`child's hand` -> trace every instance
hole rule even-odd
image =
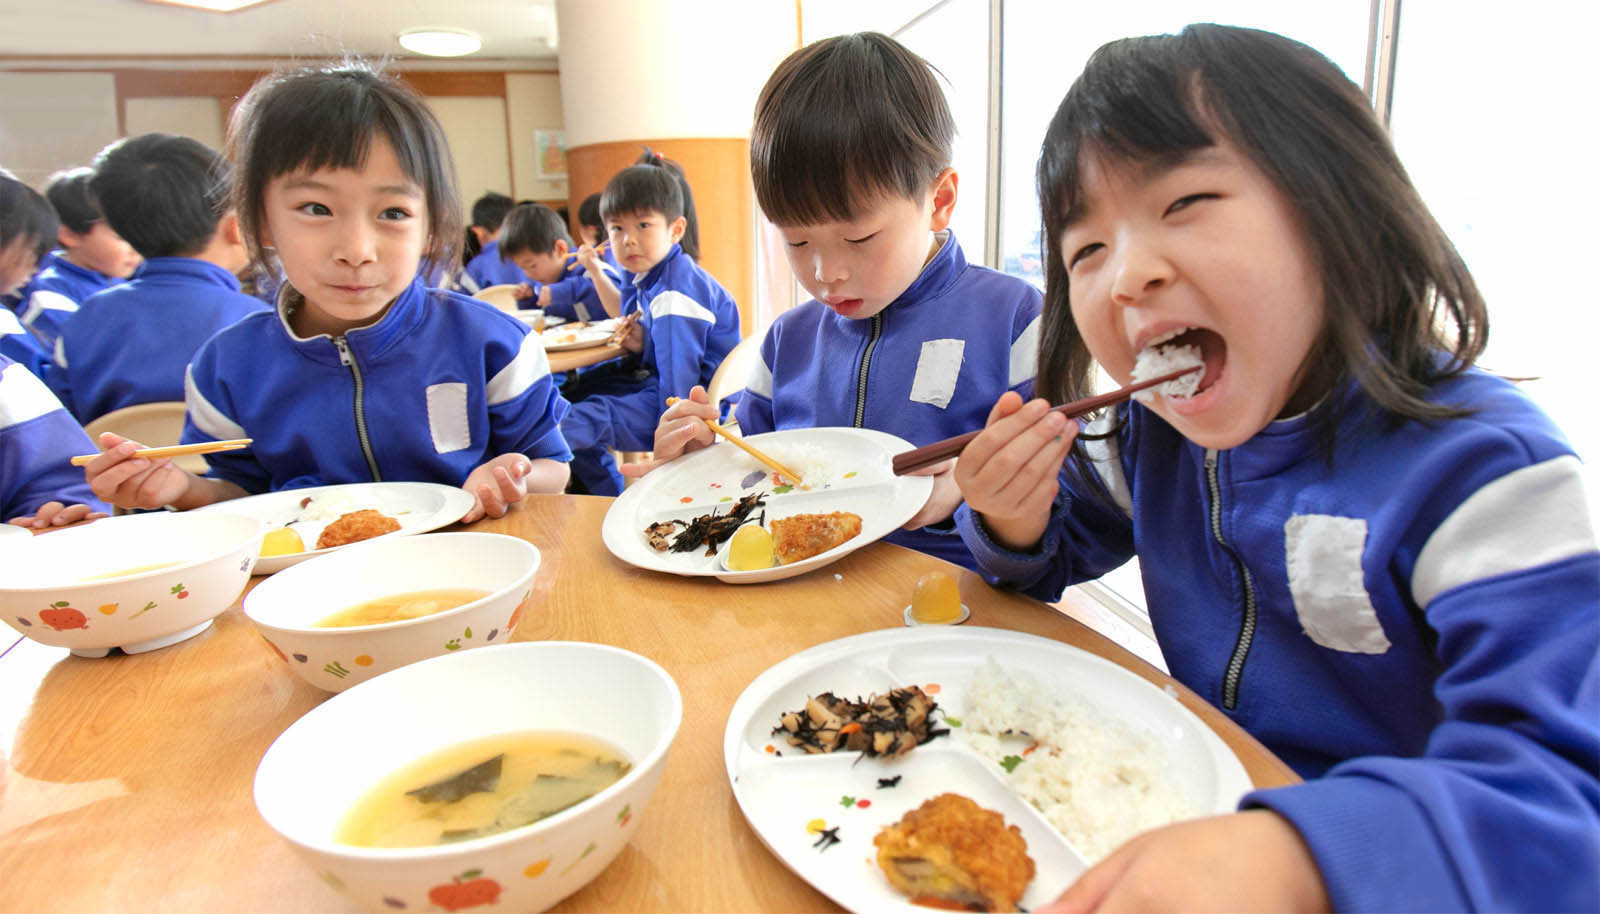
[[[632,464],[622,464],[619,468],[623,475],[632,478],[642,477],[656,467],[694,450],[707,446],[714,441],[715,435],[702,419],[717,420],[718,412],[704,387],[695,385],[687,399],[675,399],[662,415],[655,431],[651,461]]]
[[[57,501],[52,501],[41,505],[34,516],[12,518],[8,523],[13,525],[30,529],[41,529],[64,526],[79,522],[107,517],[106,513],[93,511],[88,505],[81,504],[67,505]]]
[[[142,446],[136,442],[106,431],[100,435],[99,444],[104,452],[89,462],[85,468],[86,479],[92,491],[101,499],[116,506],[132,509],[153,509],[165,507],[178,501],[188,493],[195,477],[174,465],[169,458],[153,460],[131,456]]]
[[[954,478],[955,458],[911,472],[907,475],[922,476],[933,476],[933,487],[923,507],[903,525],[903,529],[913,530],[948,519],[962,501],[962,494]]]
[[[953,476],[967,503],[980,515],[989,534],[1002,546],[1019,551],[1029,550],[1040,540],[1048,523],[1050,509],[1058,488],[1058,474],[1079,427],[1054,411],[1040,398],[1024,404],[1015,392],[1006,392],[992,408],[984,431],[968,444],[960,456]]]
[[[512,293],[514,298],[518,300],[526,299],[535,295],[535,291],[531,285],[527,283],[521,283],[516,286]]]
[[[1191,910],[1290,912],[1321,912],[1331,910],[1331,901],[1311,853],[1290,822],[1268,810],[1259,809],[1178,823],[1135,837],[1080,877],[1055,903],[1036,909],[1039,914],[1074,914],[1092,912]]]
[[[600,257],[595,247],[586,243],[580,245],[576,252],[578,261],[588,273],[600,270]]]
[[[534,467],[528,456],[518,453],[501,455],[475,468],[463,483],[462,488],[474,496],[474,505],[461,519],[461,523],[472,523],[486,516],[498,518],[503,516],[527,495],[528,478]]]
[[[620,341],[623,348],[631,353],[641,353],[644,347],[644,330],[642,321],[634,320]]]

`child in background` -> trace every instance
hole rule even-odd
[[[578,321],[600,320],[606,315],[594,283],[584,271],[567,271],[573,261],[568,257],[574,248],[565,223],[553,209],[538,203],[524,203],[516,206],[507,214],[500,233],[499,255],[514,264],[527,280],[523,287],[528,294],[518,296],[527,306],[544,309],[547,314]],[[620,276],[602,260],[600,267],[614,287],[620,282]]]
[[[39,260],[47,253],[57,237],[59,225],[53,210],[41,195],[10,174],[0,170],[0,301],[6,302],[6,307],[0,307],[0,354],[25,367],[37,377],[44,379],[52,360],[50,353],[22,323],[12,308],[21,304],[16,295],[34,273]]]
[[[472,223],[469,227],[479,246],[477,254],[469,259],[461,275],[460,289],[470,294],[494,285],[519,284],[523,281],[521,272],[501,256],[498,239],[505,217],[515,204],[511,197],[495,192],[488,192],[474,202],[471,215]]]
[[[579,246],[586,245],[596,249],[606,239],[606,233],[600,213],[599,205],[601,194],[597,192],[589,195],[579,204],[578,216]],[[609,247],[602,254],[602,259],[615,270],[620,270]]]
[[[921,445],[980,427],[995,398],[1009,390],[1032,391],[1041,295],[1028,283],[968,262],[949,225],[957,194],[957,175],[950,165],[955,123],[929,65],[888,36],[866,33],[823,40],[791,54],[770,77],[758,99],[751,147],[752,171],[759,205],[784,236],[793,274],[814,299],[777,317],[761,345],[761,360],[735,411],[742,433],[830,426],[875,428]],[[888,540],[970,567],[972,558],[949,518],[961,499],[947,463],[934,467],[934,489],[923,509]],[[717,414],[699,389],[663,414],[654,441],[656,463],[713,441],[702,420]]]
[[[193,507],[248,494],[318,485],[388,480],[425,481],[461,486],[476,498],[464,520],[502,515],[528,492],[558,492],[566,485],[568,452],[557,425],[566,407],[552,383],[542,345],[520,321],[484,302],[424,286],[420,265],[452,263],[460,226],[453,165],[442,129],[419,95],[396,80],[359,64],[276,73],[257,82],[236,109],[229,136],[237,172],[234,205],[246,241],[254,254],[273,246],[288,278],[276,312],[254,314],[214,336],[197,354],[189,370],[185,442],[252,437],[249,449],[211,456],[208,477],[194,477],[169,463],[132,457],[134,445],[108,433],[101,438],[107,452],[88,464],[88,478],[97,493],[123,507]]]
[[[139,255],[107,225],[89,187],[92,171],[85,167],[53,175],[44,191],[59,220],[58,240],[63,251],[49,253],[40,263],[40,269],[22,291],[21,319],[48,352],[52,352],[62,324],[89,296],[129,277],[139,264]]]
[[[1413,188],[1363,93],[1314,49],[1266,32],[1197,24],[1178,35],[1122,40],[1100,48],[1066,96],[1047,131],[1038,171],[1045,232],[1047,294],[1039,391],[1052,400],[1074,400],[1091,388],[1094,361],[1124,383],[1142,352],[1186,345],[1205,362],[1197,393],[1122,405],[1084,430],[1008,393],[958,462],[961,531],[992,578],[1046,600],[1139,554],[1153,627],[1173,675],[1225,711],[1307,779],[1303,784],[1247,794],[1238,813],[1171,825],[1136,838],[1080,878],[1051,910],[1600,910],[1600,562],[1577,457],[1552,422],[1513,385],[1471,366],[1485,346],[1488,312],[1466,267]]]
[[[183,400],[186,368],[200,346],[215,333],[252,313],[270,310],[262,301],[242,293],[236,276],[251,260],[231,206],[232,168],[228,161],[193,138],[153,133],[112,143],[96,158],[91,188],[110,226],[145,259],[129,281],[93,295],[64,323],[56,349],[56,368],[47,379],[59,399],[85,424],[113,410],[141,403]]]
[[[591,494],[619,495],[623,483],[608,450],[649,450],[654,429],[668,396],[683,397],[694,387],[707,384],[722,359],[740,339],[738,307],[729,293],[688,255],[679,244],[687,226],[681,181],[665,168],[635,164],[613,176],[603,192],[601,207],[613,253],[628,277],[622,291],[618,315],[639,314],[638,322],[625,345],[641,353],[644,376],[633,391],[592,394],[575,403],[562,428],[574,450],[574,474]],[[592,247],[584,246],[578,256],[603,295],[604,271]]]
[[[69,463],[70,456],[95,452],[87,435],[37,377],[23,367],[0,354],[0,519],[10,524],[37,529],[106,516],[109,507],[94,497],[80,472]]]

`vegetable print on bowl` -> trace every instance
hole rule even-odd
[[[728,583],[756,583],[792,577],[828,564],[897,530],[923,506],[932,488],[931,476],[894,476],[890,465],[893,454],[911,448],[905,440],[876,430],[832,427],[778,431],[750,436],[745,440],[803,476],[799,481],[783,478],[743,451],[725,443],[713,444],[658,469],[624,491],[607,512],[601,532],[608,549],[619,559],[641,568],[686,576],[714,576]],[[769,530],[776,564],[730,562],[729,545],[737,530],[757,525]]]

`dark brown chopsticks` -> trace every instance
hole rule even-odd
[[[893,474],[903,475],[958,455],[982,430],[971,432],[942,440],[895,455],[892,461]],[[1122,401],[1139,391],[1162,384],[1197,370],[1202,370],[1203,366],[1195,365],[1126,386],[1115,391],[1053,407],[1050,411],[1062,413],[1069,418],[1076,418]]]

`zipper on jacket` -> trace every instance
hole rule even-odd
[[[1218,544],[1232,557],[1241,576],[1244,594],[1243,617],[1239,634],[1228,663],[1222,687],[1223,707],[1232,711],[1237,705],[1239,686],[1246,657],[1250,649],[1257,624],[1257,604],[1251,575],[1236,551],[1224,538],[1221,525],[1220,485],[1217,451],[1208,448],[1205,457],[1205,466],[1210,497],[1210,522],[1212,535]]]
[[[881,312],[871,317],[872,325],[871,335],[861,358],[858,371],[858,391],[853,426],[859,428],[863,427],[866,405],[867,383],[871,359],[877,342],[881,336],[882,316]]]
[[[354,395],[353,410],[359,441],[373,481],[381,483],[382,479],[373,451],[368,434],[364,411],[364,383],[362,374],[345,337],[341,335],[331,338],[338,351],[341,364],[350,369],[354,383]]]

